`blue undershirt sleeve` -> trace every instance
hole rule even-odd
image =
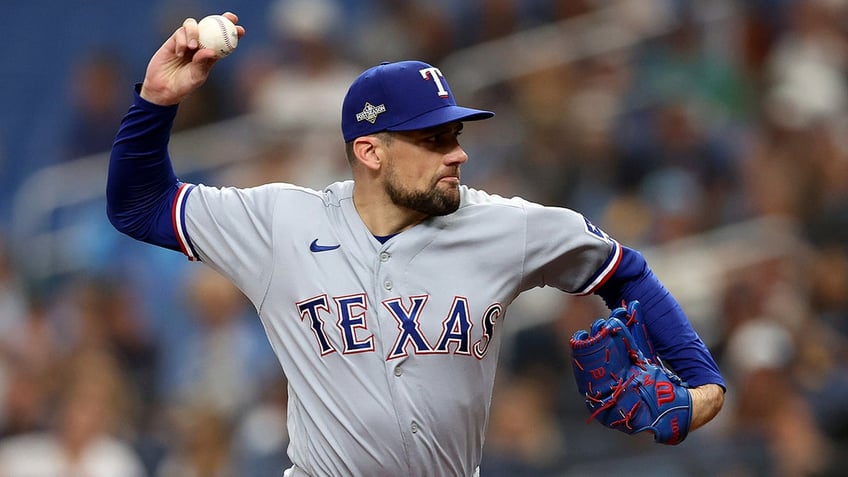
[[[603,299],[609,308],[613,309],[633,300],[637,300],[641,303],[643,317],[653,344],[658,354],[668,366],[692,387],[713,383],[726,387],[715,360],[691,324],[678,302],[653,273],[644,258],[639,252],[623,246],[622,260],[614,273],[595,293]]]
[[[121,123],[111,150],[106,189],[107,215],[113,226],[119,231],[135,239],[177,251],[181,250],[172,221],[172,209],[180,184],[173,170],[167,148],[178,106],[159,106],[145,100],[139,96],[140,85],[136,85],[134,92],[134,101]]]

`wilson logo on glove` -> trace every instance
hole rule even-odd
[[[658,407],[671,402],[674,402],[675,398],[674,388],[670,382],[660,382],[655,384],[655,388],[657,399],[657,405]]]

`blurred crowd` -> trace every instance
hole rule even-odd
[[[249,117],[257,126],[251,135],[215,137],[221,143],[252,142],[254,153],[222,167],[193,171],[188,181],[247,186],[276,180],[314,187],[348,176],[338,125],[338,111],[347,86],[360,71],[383,60],[416,59],[459,67],[455,53],[538,29],[589,19],[632,28],[643,36],[630,45],[582,55],[474,89],[450,82],[461,103],[496,111],[496,118],[466,128],[461,139],[471,158],[463,170],[463,182],[475,188],[580,210],[625,246],[662,252],[684,240],[760,219],[779,219],[796,244],[771,255],[759,252],[785,237],[767,236],[717,266],[723,273],[710,283],[667,283],[673,289],[710,290],[707,305],[692,320],[716,357],[728,383],[727,403],[720,417],[676,447],[657,446],[646,436],[629,437],[591,422],[573,383],[567,342],[572,333],[607,313],[597,297],[546,296],[517,304],[509,316],[482,469],[483,477],[566,477],[591,475],[781,477],[846,475],[839,458],[848,450],[848,142],[848,0],[471,0],[467,1],[337,0],[276,0],[248,8],[265,21],[262,43],[244,47],[220,63],[221,73],[183,104],[174,130],[178,135],[232,117]],[[249,302],[217,274],[174,253],[132,242],[109,227],[100,200],[72,216],[89,233],[66,242],[72,253],[85,254],[88,268],[33,279],[24,263],[33,251],[17,242],[11,225],[0,231],[0,477],[178,477],[278,476],[286,466],[286,382]],[[74,113],[53,164],[108,151],[137,73],[120,54],[100,52],[77,59],[69,93]],[[640,30],[646,19],[668,18],[668,30]],[[507,68],[514,57],[484,57],[491,67]],[[182,18],[181,13],[163,22],[162,41]],[[557,46],[527,45],[527,55]],[[713,263],[724,259],[712,249],[704,250]],[[683,260],[671,264],[679,270],[695,265]]]

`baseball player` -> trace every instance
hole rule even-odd
[[[478,476],[501,339],[500,329],[510,303],[525,290],[549,285],[571,294],[598,294],[611,306],[639,299],[651,339],[664,360],[689,384],[691,431],[711,420],[723,404],[724,382],[712,357],[678,305],[637,252],[618,243],[575,211],[495,196],[460,184],[460,170],[468,158],[458,139],[465,123],[493,117],[492,112],[458,106],[442,70],[420,61],[388,62],[368,69],[354,80],[342,104],[341,128],[353,178],[318,191],[279,182],[246,189],[182,183],[172,170],[167,144],[179,102],[203,84],[217,59],[211,50],[197,48],[197,21],[188,17],[151,58],[143,82],[135,87],[133,102],[118,131],[110,159],[107,188],[108,218],[118,230],[141,241],[182,252],[191,260],[199,260],[231,279],[253,303],[289,382],[289,456],[294,465],[285,476]]]

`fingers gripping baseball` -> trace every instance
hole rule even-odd
[[[648,346],[647,335],[635,337],[630,330],[638,323],[631,312],[635,310],[631,307],[615,309],[609,318],[596,320],[590,330],[580,330],[570,339],[575,377],[579,391],[585,398],[585,403],[591,414],[589,420],[595,419],[605,426],[630,434],[652,431],[656,442],[667,444],[677,444],[683,441],[688,433],[691,420],[691,397],[685,384],[652,355],[644,353],[641,347]]]
[[[208,48],[200,48],[198,22],[193,18],[186,18],[183,23],[160,47],[149,62],[140,94],[146,100],[158,105],[172,105],[178,103],[205,83],[215,63],[221,58],[215,50]],[[235,14],[227,12],[222,15],[235,24],[239,20]],[[240,39],[245,33],[244,27],[236,24],[236,32]]]

